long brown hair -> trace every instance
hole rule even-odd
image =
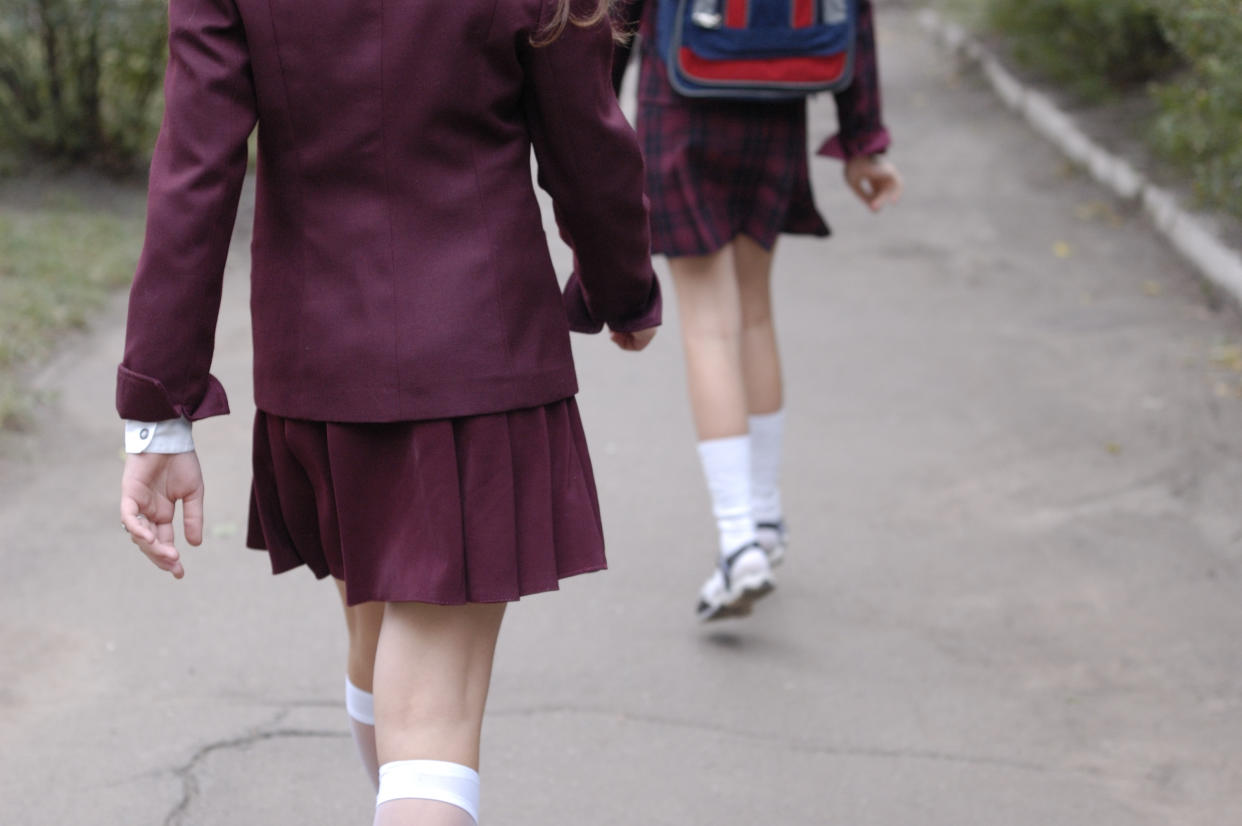
[[[534,46],[547,46],[560,37],[569,24],[584,28],[592,27],[607,19],[613,29],[613,39],[619,43],[623,43],[629,38],[630,33],[619,31],[612,19],[612,10],[616,0],[594,0],[595,8],[587,14],[574,14],[570,6],[579,7],[586,5],[587,0],[557,0],[555,10],[551,20],[531,41]]]

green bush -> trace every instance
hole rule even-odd
[[[1088,99],[1100,99],[1112,91],[1146,83],[1167,74],[1179,65],[1180,56],[1165,36],[1159,13],[1152,0],[994,0],[990,9],[990,22],[1008,37],[1018,61]]]
[[[1242,0],[990,0],[987,16],[990,25],[1005,36],[1019,62],[1088,100],[1099,100],[1119,91],[1149,88],[1160,106],[1151,131],[1153,147],[1163,156],[1188,171],[1203,202],[1242,215]]]
[[[79,164],[130,165],[151,143],[166,52],[166,6],[163,0],[0,0],[0,145],[11,152],[44,156]]]
[[[1207,203],[1223,206],[1242,218],[1242,3],[1237,0],[1160,0],[1163,31],[1190,67],[1177,78],[1153,88],[1162,110],[1153,130],[1153,142],[1159,151],[1191,172],[1197,192]]]

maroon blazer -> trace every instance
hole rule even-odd
[[[209,374],[224,264],[247,162],[247,137],[258,122],[258,164],[251,281],[256,405],[285,417],[338,421],[391,421],[468,415],[545,404],[577,392],[568,331],[639,330],[660,323],[660,292],[651,267],[641,152],[610,87],[611,38],[607,23],[584,29],[572,25],[549,47],[530,43],[550,20],[557,0],[171,0],[165,116],[152,160],[146,241],[131,293],[124,359],[118,371],[117,408],[123,418],[151,421],[185,416],[194,420],[228,411],[223,387]],[[542,185],[549,191],[576,256],[577,272],[561,299],[532,182],[530,154],[533,144]]]

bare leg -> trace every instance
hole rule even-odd
[[[751,441],[751,500],[758,541],[767,553],[772,564],[781,563],[787,548],[787,537],[780,492],[780,473],[784,418],[782,372],[774,324],[770,289],[773,252],[765,250],[750,237],[743,235],[735,239],[733,250],[741,300],[742,336],[742,365],[745,383]]]
[[[748,614],[754,600],[770,591],[773,585],[769,564],[758,544],[750,490],[750,442],[742,341],[743,309],[739,278],[736,269],[733,243],[710,255],[670,259],[680,315],[691,405],[699,442],[698,449],[716,520],[719,544],[718,564],[700,590],[696,613],[704,621]]]
[[[732,244],[710,255],[671,258],[669,262],[677,296],[691,405],[698,438],[704,440],[732,437],[747,434],[747,409],[740,340],[742,320],[738,278],[735,273]]]
[[[774,251],[765,250],[749,236],[739,235],[732,244],[733,258],[740,298],[741,326],[741,361],[748,413],[752,415],[769,414],[781,409],[783,402],[783,389],[781,367],[773,320],[770,284]]]
[[[505,608],[504,604],[469,604],[461,606],[440,606],[421,603],[389,603],[385,610],[375,662],[375,702],[378,754],[382,766],[410,760],[442,761],[478,771],[482,719],[490,681],[495,646]],[[377,806],[374,826],[474,826],[474,820],[464,809],[436,799],[398,798]]]
[[[384,602],[368,602],[351,606],[345,604],[345,583],[337,579],[336,584],[345,612],[345,628],[349,635],[349,650],[345,663],[345,676],[350,680],[346,690],[346,708],[349,713],[349,725],[363,767],[374,786],[379,787],[379,761],[375,751],[375,719],[369,708],[359,709],[354,705],[370,706],[370,696],[359,697],[350,695],[360,692],[368,696],[372,691],[375,668],[375,646],[379,641],[380,623],[384,616]]]

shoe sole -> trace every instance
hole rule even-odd
[[[763,574],[742,580],[735,584],[739,594],[731,601],[711,606],[700,607],[699,619],[704,622],[749,616],[752,612],[754,603],[774,590],[775,584],[769,576]]]

